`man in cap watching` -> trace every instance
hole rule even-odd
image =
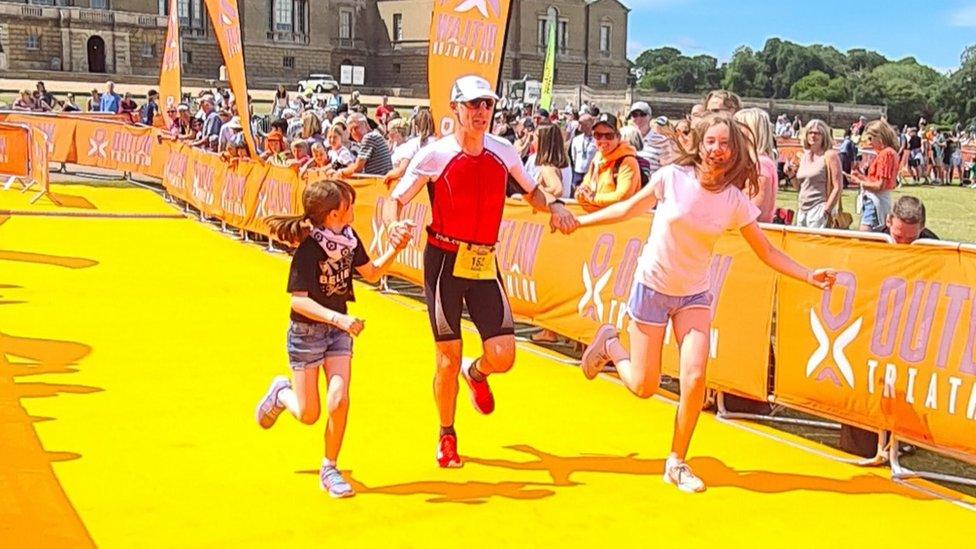
[[[490,134],[493,111],[498,98],[488,81],[476,75],[460,77],[451,88],[450,100],[457,123],[453,133],[420,150],[415,156],[384,207],[384,220],[389,223],[399,220],[402,208],[426,187],[431,197],[432,222],[427,228],[427,244],[424,254],[424,284],[430,323],[436,346],[434,390],[440,425],[440,437],[436,457],[439,467],[452,468],[461,467],[454,424],[459,372],[468,385],[474,407],[482,414],[491,414],[496,404],[486,378],[491,374],[505,373],[512,368],[515,356],[514,322],[507,296],[498,277],[494,248],[498,240],[509,176],[516,181],[526,201],[536,210],[551,212],[551,227],[566,232],[573,229],[575,220],[559,200],[542,192],[526,172],[514,147],[503,139]],[[465,303],[482,341],[482,355],[474,360],[462,360],[461,315]]]
[[[645,101],[637,101],[631,107],[628,118],[631,124],[638,129],[643,141],[643,149],[636,154],[646,159],[650,164],[650,174],[652,174],[662,166],[670,162],[671,150],[670,141],[664,136],[657,132],[651,121],[651,107]]]
[[[580,133],[571,139],[570,146],[570,160],[573,174],[572,185],[572,191],[574,195],[576,190],[584,178],[597,152],[596,142],[592,135],[594,117],[587,113],[579,116],[579,127]]]

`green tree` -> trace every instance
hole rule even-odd
[[[790,95],[792,99],[808,101],[846,102],[849,98],[846,80],[842,76],[831,79],[829,75],[821,71],[814,71],[792,84]]]

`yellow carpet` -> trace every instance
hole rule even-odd
[[[425,313],[413,302],[382,295],[360,284],[354,311],[366,318],[366,332],[356,341],[349,426],[339,467],[350,472],[359,495],[351,500],[332,500],[319,490],[316,472],[321,458],[324,421],[307,428],[284,414],[272,431],[262,431],[253,420],[254,406],[273,376],[287,372],[284,342],[288,314],[287,257],[242,244],[193,219],[90,219],[14,216],[0,220],[0,547],[208,547],[279,546],[283,547],[600,546],[630,545],[847,547],[872,543],[910,547],[963,546],[976,535],[976,514],[957,505],[890,482],[887,469],[863,469],[836,462],[798,448],[812,443],[777,434],[792,445],[703,416],[691,452],[692,464],[710,486],[705,494],[687,495],[661,482],[662,460],[670,441],[674,406],[661,400],[636,400],[610,380],[586,382],[578,370],[522,348],[514,371],[492,380],[499,407],[492,417],[477,416],[462,393],[457,424],[464,469],[447,471],[434,466],[437,423],[431,393],[432,345]],[[103,212],[176,212],[153,193],[138,189],[95,189],[73,186],[55,190],[80,196]],[[27,208],[9,193],[0,193],[0,209]]]

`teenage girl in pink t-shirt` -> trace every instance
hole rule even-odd
[[[613,325],[603,325],[583,355],[582,371],[591,380],[612,360],[623,383],[638,397],[648,398],[659,389],[661,356],[667,322],[671,321],[679,346],[680,376],[680,399],[670,454],[666,462],[664,480],[687,492],[702,492],[705,486],[684,461],[704,399],[706,362],[709,355],[712,296],[709,289],[709,269],[715,243],[726,230],[738,229],[760,259],[780,273],[828,290],[834,283],[836,272],[828,269],[808,270],[772,246],[756,222],[759,212],[742,191],[747,185],[757,185],[756,168],[749,155],[750,143],[742,128],[726,114],[712,113],[693,121],[691,150],[680,149],[678,161],[655,172],[648,185],[627,200],[578,218],[580,227],[606,224],[645,214],[656,206],[650,236],[639,260],[629,307],[632,320],[629,325],[630,349],[624,348]]]

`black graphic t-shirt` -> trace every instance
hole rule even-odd
[[[305,291],[316,302],[329,309],[343,314],[347,313],[347,302],[355,300],[353,290],[353,268],[365,265],[370,259],[359,236],[353,231],[358,244],[353,250],[331,242],[326,242],[325,247],[330,248],[328,252],[310,236],[304,239],[297,249],[292,259],[287,289],[288,293]],[[292,310],[290,320],[309,323],[318,322]]]

